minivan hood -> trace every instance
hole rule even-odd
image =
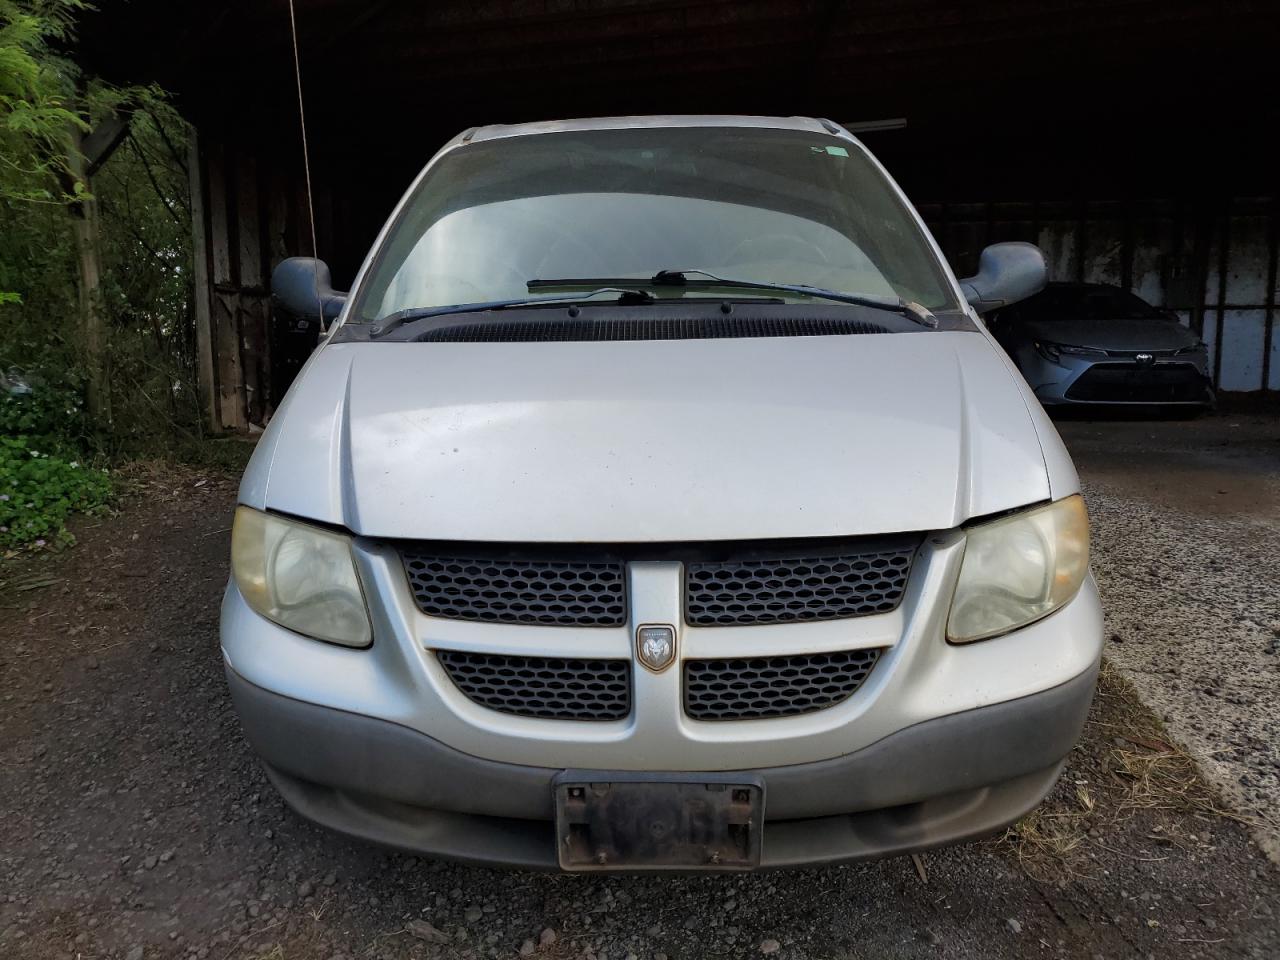
[[[1192,331],[1171,320],[1155,318],[1115,318],[1103,320],[1072,320],[1028,323],[1025,330],[1032,338],[1056,343],[1106,350],[1131,351],[1168,351],[1196,345],[1200,341]]]
[[[241,501],[376,537],[517,542],[645,542],[834,536],[953,528],[968,519],[1047,499],[1051,491],[1037,434],[1019,385],[993,344],[979,332],[923,332],[849,336],[661,341],[511,343],[347,343],[326,345],[312,357],[264,434],[242,486]]]

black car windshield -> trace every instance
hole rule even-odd
[[[1044,291],[1018,305],[1016,309],[1022,319],[1038,321],[1069,321],[1127,319],[1134,318],[1151,319],[1168,318],[1163,313],[1137,296],[1121,288],[1071,284],[1050,284]]]
[[[802,131],[737,127],[645,127],[549,133],[474,142],[448,152],[426,175],[395,221],[356,297],[351,316],[354,321],[376,321],[402,310],[529,297],[531,280],[584,277],[648,280],[662,269],[700,271],[761,283],[797,284],[916,302],[932,310],[957,309],[942,267],[918,225],[869,156],[848,140]],[[680,296],[681,290],[670,287],[653,291],[658,296]],[[704,294],[691,276],[689,295]],[[545,297],[563,299],[564,291],[548,289]],[[782,294],[785,300],[805,301],[804,294]]]

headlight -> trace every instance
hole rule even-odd
[[[1094,357],[1099,358],[1109,356],[1105,350],[1094,348],[1062,344],[1046,341],[1035,341],[1034,346],[1041,356],[1053,363],[1059,363],[1063,355],[1085,357]]]
[[[966,532],[965,552],[948,622],[947,635],[949,642],[962,643],[988,638],[1017,629],[1048,615],[1076,595],[1088,571],[1088,518],[1082,497],[1077,494],[1056,502],[971,527]]]
[[[371,628],[348,537],[241,506],[236,510],[232,531],[232,572],[241,595],[255,612],[287,628],[310,637],[352,647],[367,647],[371,641]]]

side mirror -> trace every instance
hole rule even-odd
[[[1002,242],[986,247],[980,255],[978,274],[959,281],[967,301],[980,314],[1004,307],[1040,292],[1047,283],[1048,273],[1044,255],[1037,246],[1024,242]]]
[[[347,293],[333,290],[330,269],[323,261],[314,258],[295,257],[282,260],[272,272],[271,291],[276,302],[296,318],[321,321],[322,329],[338,316],[347,298]]]

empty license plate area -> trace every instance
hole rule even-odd
[[[763,786],[761,781],[727,775],[722,778],[707,774],[692,776],[641,774],[580,774],[570,770],[558,778],[554,786],[559,866],[572,871],[643,870],[744,870],[759,866],[763,819]]]

